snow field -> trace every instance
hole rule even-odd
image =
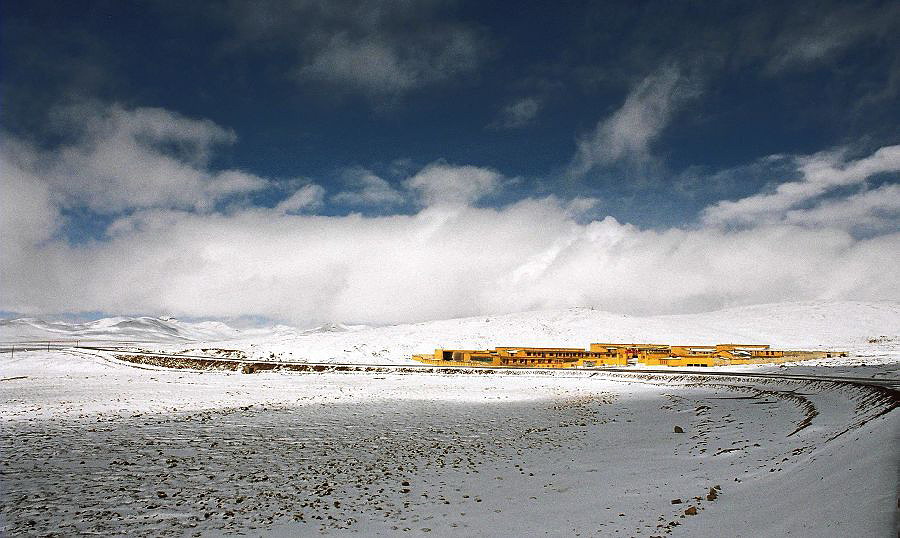
[[[397,534],[564,536],[595,534],[637,536],[719,536],[723,535],[876,536],[892,530],[896,487],[898,421],[894,412],[838,435],[861,419],[870,419],[885,405],[853,390],[822,383],[752,382],[668,383],[653,377],[635,382],[601,377],[317,374],[244,374],[138,369],[90,353],[27,352],[13,361],[0,357],[0,446],[4,455],[0,485],[0,528],[3,534],[75,533],[218,536],[224,533],[266,534],[393,535]],[[721,487],[712,501],[706,497],[715,486]]]

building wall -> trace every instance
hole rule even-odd
[[[426,364],[473,367],[546,368],[587,368],[603,366],[626,366],[630,360],[646,366],[663,366],[682,367],[773,363],[824,358],[835,356],[846,356],[846,352],[834,351],[795,351],[771,350],[768,345],[721,344],[713,346],[672,346],[653,344],[625,344],[591,343],[589,350],[577,348],[551,348],[499,347],[492,350],[454,350],[436,349],[433,355],[429,354],[412,355],[413,359]]]

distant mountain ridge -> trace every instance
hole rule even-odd
[[[7,320],[0,320],[0,339],[7,341],[40,340],[45,339],[79,339],[153,341],[191,341],[209,338],[218,339],[238,336],[241,332],[223,323],[213,322],[188,323],[169,318],[139,317],[120,317],[100,319],[84,323],[50,322],[34,318],[22,318]]]
[[[218,321],[184,322],[171,317],[135,317],[117,316],[80,323],[57,321],[47,321],[35,318],[0,319],[0,341],[55,340],[72,340],[76,339],[110,341],[169,342],[222,341],[243,337],[291,338],[308,334],[350,332],[368,327],[330,322],[314,328],[302,330],[290,326],[280,325],[260,328],[238,329]]]

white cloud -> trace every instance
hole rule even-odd
[[[599,122],[593,132],[579,140],[576,154],[569,170],[576,175],[584,175],[593,168],[623,160],[640,162],[649,158],[650,145],[668,125],[674,112],[687,99],[696,95],[699,91],[694,84],[683,76],[677,68],[669,66],[647,77],[630,92],[621,108],[607,118]]]
[[[109,107],[90,106],[66,109],[58,113],[58,120],[75,138],[57,151],[44,155],[39,166],[55,194],[61,197],[64,205],[83,205],[98,213],[116,213],[130,208],[172,207],[208,210],[217,202],[233,195],[249,193],[266,187],[269,183],[257,176],[236,170],[213,172],[208,169],[208,161],[215,146],[233,143],[236,138],[234,133],[207,120],[194,120],[166,110],[150,108],[126,109],[114,105]]]
[[[524,127],[532,122],[537,115],[541,108],[541,101],[534,97],[524,97],[517,100],[503,107],[495,120],[488,126],[497,129],[512,129]]]
[[[503,176],[497,172],[489,169],[472,166],[454,166],[443,163],[434,163],[427,166],[405,182],[406,187],[418,193],[421,201],[425,206],[438,205],[465,205],[470,204],[497,190],[500,186]]]
[[[394,187],[387,181],[365,168],[357,167],[345,170],[342,174],[342,180],[350,189],[337,193],[329,199],[334,203],[350,206],[390,209],[411,201],[417,202],[421,206],[437,206],[448,207],[469,205],[499,190],[504,179],[500,173],[487,168],[472,166],[456,166],[438,160],[420,169],[401,182],[400,189]]]
[[[785,221],[792,224],[840,228],[865,232],[887,230],[900,226],[900,184],[886,184],[872,190],[867,190],[845,197],[824,201],[818,205],[808,209],[799,209],[787,211],[785,215]]]
[[[325,83],[341,91],[352,91],[375,97],[397,96],[413,90],[456,78],[475,70],[489,54],[485,33],[479,26],[458,20],[444,2],[324,2],[300,0],[291,2],[272,0],[248,4],[237,1],[231,5],[229,18],[238,30],[238,44],[251,46],[272,44],[297,53],[296,62],[292,73],[298,81]]]
[[[40,287],[30,290],[14,290],[31,272],[40,274],[43,279],[56,278],[55,272],[41,269],[46,261],[43,248],[52,238],[60,222],[59,210],[53,202],[50,190],[45,182],[30,171],[38,160],[38,155],[32,150],[5,137],[0,146],[0,310],[11,296],[7,294],[13,290],[18,294],[34,296],[17,298],[22,311],[37,311],[44,308],[41,303],[47,299],[40,299]],[[55,289],[58,282],[35,282],[35,286],[45,285]]]
[[[404,194],[392,186],[388,182],[371,171],[363,168],[352,168],[344,171],[341,178],[352,189],[340,192],[331,197],[332,202],[344,205],[355,206],[389,208],[405,203],[406,198]]]
[[[600,199],[592,197],[584,197],[578,196],[569,201],[566,205],[566,211],[569,216],[578,219],[583,218],[596,210],[600,206],[602,202]]]
[[[79,141],[56,153],[38,152],[6,139],[0,153],[0,227],[0,309],[38,314],[78,311],[135,312],[203,317],[266,316],[304,325],[329,320],[387,323],[588,304],[621,312],[677,312],[774,301],[822,299],[900,300],[900,233],[896,229],[898,188],[893,183],[843,196],[837,187],[862,186],[873,174],[897,169],[896,147],[883,148],[869,157],[848,161],[835,152],[793,159],[804,175],[798,186],[762,196],[765,208],[776,208],[780,218],[753,220],[737,229],[715,225],[649,230],[607,218],[590,220],[598,201],[590,199],[527,198],[501,208],[477,207],[479,200],[501,188],[505,180],[499,171],[434,162],[405,180],[403,196],[415,196],[421,207],[415,214],[371,217],[313,215],[305,213],[323,203],[324,188],[307,182],[274,208],[231,206],[227,212],[198,211],[197,198],[217,199],[207,188],[220,180],[226,193],[254,184],[239,173],[205,171],[209,140],[228,134],[202,122],[177,129],[181,117],[154,113],[156,127],[127,128],[103,121],[98,132],[127,133],[141,153],[167,159],[207,177],[207,182],[181,198],[129,199],[127,189],[108,199],[101,191],[110,181],[106,176],[86,175],[79,180],[88,194],[133,210],[110,225],[107,238],[73,245],[59,237],[61,204],[70,203],[53,192],[60,187],[56,169],[72,146],[91,156],[93,146]],[[120,184],[138,185],[146,170],[138,165],[115,169]],[[867,236],[855,236],[847,221],[866,222]],[[154,144],[170,140],[185,148],[157,148]],[[103,134],[88,139],[114,141],[118,137]],[[143,124],[125,112],[126,124]],[[381,184],[370,179],[359,191]]]
[[[4,309],[35,312],[84,311],[167,313],[194,316],[264,315],[304,324],[333,319],[374,323],[386,323],[587,304],[625,312],[675,312],[772,301],[818,299],[900,300],[900,279],[896,271],[885,271],[885,259],[894,260],[900,249],[900,233],[859,240],[839,230],[779,225],[736,231],[711,229],[651,231],[620,223],[611,218],[580,224],[567,215],[565,206],[553,198],[539,200],[527,199],[499,210],[461,206],[451,213],[439,206],[427,207],[415,215],[378,217],[285,215],[271,210],[247,210],[226,215],[154,210],[137,213],[111,240],[74,247],[55,241],[29,247],[32,266],[11,265],[8,253],[3,256],[0,289]]]
[[[419,83],[420,74],[418,70],[402,63],[396,52],[384,43],[370,42],[348,42],[344,36],[336,36],[325,48],[318,52],[310,62],[299,70],[299,75],[304,78],[320,79],[344,85],[355,86],[367,91],[378,93],[402,92],[414,87]]]
[[[862,184],[874,174],[900,171],[900,145],[880,148],[870,156],[850,161],[845,161],[843,152],[825,152],[806,157],[796,158],[798,168],[802,175],[800,180],[781,183],[771,192],[757,194],[734,201],[721,201],[705,209],[702,218],[705,223],[711,225],[753,225],[766,222],[778,222],[784,220],[790,210],[790,222],[800,222],[805,209],[797,207],[816,200],[837,189]],[[828,211],[824,209],[817,213],[821,219]],[[825,201],[826,206],[834,203]],[[861,207],[859,201],[855,207]]]
[[[813,66],[831,58],[860,41],[877,42],[896,34],[896,27],[900,17],[900,9],[895,5],[874,5],[866,3],[838,3],[836,8],[829,6],[822,9],[799,9],[775,23],[781,30],[770,38],[765,48],[770,56],[766,66],[766,71],[773,74],[792,68]]]
[[[353,89],[376,95],[400,94],[416,88],[442,81],[473,69],[479,64],[478,43],[475,35],[462,28],[443,31],[441,36],[422,36],[393,38],[385,36],[369,36],[356,40],[351,40],[344,34],[335,35],[325,46],[314,53],[308,62],[297,70],[298,78],[330,82],[340,87]]]
[[[0,243],[5,254],[38,243],[50,237],[54,231],[59,219],[58,211],[52,201],[51,193],[47,184],[29,170],[33,168],[39,156],[32,150],[6,138],[0,146],[0,169],[2,177],[0,184]]]
[[[290,196],[279,203],[274,209],[280,213],[297,213],[305,211],[313,211],[320,208],[323,205],[325,190],[322,186],[315,184],[307,184],[298,189]]]

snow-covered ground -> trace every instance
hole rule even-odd
[[[83,352],[28,352],[3,362],[2,400],[2,533],[164,535],[240,533],[294,535],[318,532],[392,535],[402,533],[537,535],[730,536],[879,536],[893,531],[896,498],[898,415],[894,412],[841,434],[846,428],[883,410],[885,402],[863,402],[873,395],[827,385],[788,383],[689,383],[563,375],[497,375],[236,374],[139,369]],[[716,485],[716,499],[706,499]],[[684,515],[691,506],[698,515]]]
[[[0,535],[204,535],[396,535],[400,534],[562,536],[893,536],[897,533],[898,416],[894,391],[817,382],[675,378],[564,371],[483,375],[335,373],[328,374],[199,372],[140,367],[116,361],[109,353],[72,349],[0,354]],[[407,353],[442,346],[490,347],[506,344],[582,345],[598,340],[752,342],[801,347],[834,346],[855,352],[841,363],[803,363],[786,370],[897,377],[897,304],[810,303],[739,309],[703,315],[630,318],[583,309],[454,320],[404,326],[306,332],[283,328],[219,339],[226,347],[352,362],[403,361]],[[203,348],[216,338],[191,336],[183,323],[160,320],[182,331],[174,337],[145,337],[146,346],[174,349]],[[122,341],[109,329],[92,336]],[[7,323],[0,338],[13,340]]]

